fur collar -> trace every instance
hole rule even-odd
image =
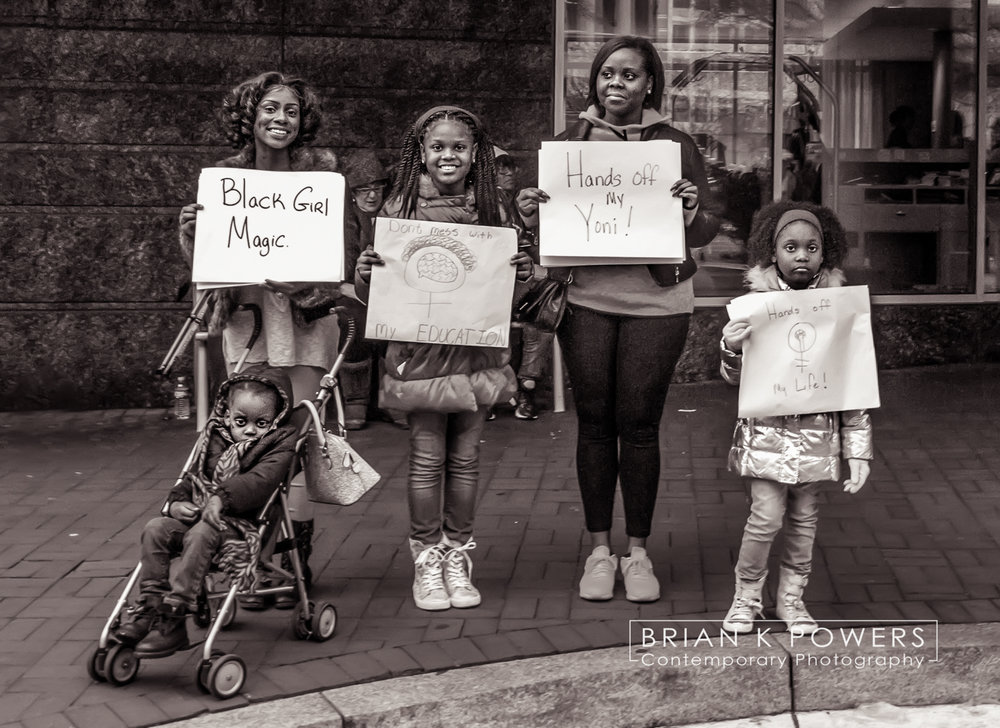
[[[766,267],[755,266],[747,270],[744,276],[744,281],[749,291],[760,292],[775,291],[788,289],[787,284],[780,280],[778,275],[777,266],[772,264]],[[840,287],[846,285],[846,278],[841,269],[822,267],[814,280],[810,283],[809,288]]]

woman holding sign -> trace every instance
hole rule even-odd
[[[596,54],[590,70],[588,104],[578,123],[557,138],[561,141],[619,141],[631,143],[653,140],[670,140],[680,144],[682,178],[673,183],[669,193],[681,199],[687,252],[683,264],[631,264],[574,266],[567,310],[558,332],[573,389],[578,421],[577,474],[592,548],[580,584],[580,597],[591,600],[612,599],[619,559],[612,552],[610,535],[616,486],[620,481],[629,549],[620,561],[627,599],[638,602],[656,601],[661,592],[645,547],[650,532],[660,473],[659,426],[672,373],[684,347],[694,300],[692,280],[696,266],[689,249],[710,243],[718,228],[718,220],[706,209],[707,179],[702,156],[690,136],[670,126],[658,112],[664,87],[663,65],[655,49],[647,39],[620,35],[607,41]],[[518,196],[518,210],[528,225],[537,225],[538,206],[549,199],[539,188],[526,188]]]
[[[291,379],[295,401],[315,397],[321,377],[334,365],[340,332],[335,316],[324,316],[339,293],[339,284],[289,283],[269,281],[263,285],[213,289],[210,293],[209,332],[221,332],[227,370],[232,371],[251,337],[254,322],[250,312],[237,310],[239,304],[256,304],[260,309],[263,323],[259,339],[247,357],[246,366],[260,363],[284,369]],[[332,152],[308,149],[305,145],[315,139],[321,120],[318,99],[303,80],[268,71],[242,83],[229,92],[223,102],[221,117],[226,138],[238,152],[213,166],[271,171],[338,171],[338,161]],[[304,559],[310,554],[313,527],[312,506],[305,493],[304,483],[293,482],[289,498],[297,540]],[[195,203],[183,206],[180,215],[180,247],[188,262],[192,262],[197,215],[202,206]],[[349,211],[344,216],[344,248],[357,246],[357,220]]]

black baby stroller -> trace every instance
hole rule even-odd
[[[232,624],[237,614],[237,597],[288,594],[296,594],[298,601],[292,613],[291,629],[295,638],[324,642],[333,636],[338,620],[334,605],[324,601],[310,601],[303,563],[294,535],[287,497],[290,480],[301,469],[306,443],[316,425],[306,406],[302,403],[292,412],[292,422],[298,426],[293,457],[289,472],[271,494],[265,506],[261,509],[254,525],[261,544],[274,543],[274,548],[267,553],[287,554],[292,569],[283,568],[268,558],[257,559],[253,565],[260,577],[253,589],[241,589],[241,580],[219,571],[214,564],[205,580],[192,618],[197,626],[209,630],[202,641],[192,641],[188,649],[199,647],[203,654],[196,671],[196,683],[201,690],[220,699],[232,698],[242,690],[247,672],[245,662],[237,655],[213,648],[219,632]],[[124,644],[114,636],[125,616],[137,608],[128,601],[139,581],[141,561],[132,571],[88,659],[87,668],[91,679],[119,686],[128,684],[136,678],[141,660],[131,645]],[[331,397],[335,405],[340,431],[344,432],[344,409],[337,376],[347,350],[356,334],[354,320],[342,316],[342,325],[346,324],[347,335],[332,369],[324,376],[313,404],[318,412],[324,412]],[[197,459],[198,445],[188,457],[177,483],[186,477]],[[247,352],[251,349],[259,332],[259,312],[255,312],[255,332],[247,346]],[[335,312],[342,315],[345,310],[338,307]]]

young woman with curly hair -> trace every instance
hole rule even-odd
[[[339,296],[339,284],[267,282],[263,284],[216,289],[210,293],[209,331],[220,334],[227,370],[231,373],[249,341],[253,325],[252,313],[236,309],[241,304],[254,303],[260,308],[263,326],[257,342],[248,355],[245,365],[264,364],[283,369],[291,379],[295,402],[315,396],[322,376],[332,367],[338,351],[339,329],[335,316],[313,319],[307,311],[325,306]],[[302,79],[270,71],[240,83],[225,96],[219,116],[224,133],[237,154],[217,162],[212,166],[273,171],[338,171],[338,160],[331,151],[311,149],[305,145],[315,139],[322,120],[317,96]],[[305,494],[304,483],[292,483],[289,500],[301,554],[307,559],[311,550],[312,506]],[[192,262],[198,203],[186,204],[180,212],[180,247],[188,262]],[[358,222],[345,190],[344,247],[351,271],[358,252]]]

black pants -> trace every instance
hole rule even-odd
[[[685,344],[690,318],[687,314],[665,317],[631,317],[608,314],[570,306],[559,329],[558,334],[572,388],[578,419],[577,472],[588,532],[611,531],[616,482],[620,481],[628,536],[642,539],[649,536],[660,473],[659,426],[672,374]]]

